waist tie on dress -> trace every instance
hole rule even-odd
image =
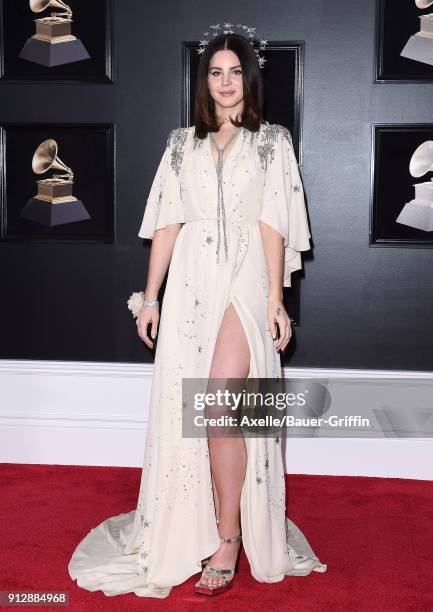
[[[218,156],[216,169],[218,182],[218,200],[217,211],[218,233],[217,247],[216,251],[217,259],[217,264],[219,264],[219,256],[221,237],[221,223],[223,227],[224,241],[226,260],[228,260],[228,252],[226,230],[226,221],[223,191],[223,179],[222,175],[223,165],[223,154],[227,147],[239,132],[235,132],[225,144],[223,148],[219,148],[215,141],[212,133],[210,133],[210,139],[217,151]]]

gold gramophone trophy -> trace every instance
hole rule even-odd
[[[88,219],[91,218],[82,202],[72,195],[74,173],[70,168],[59,159],[57,142],[53,139],[47,139],[40,144],[34,154],[32,162],[33,171],[37,174],[42,174],[51,169],[58,169],[66,172],[66,174],[55,174],[50,178],[42,179],[37,181],[38,193],[28,201],[20,216],[29,220],[48,226],[54,226]]]
[[[71,33],[72,9],[61,0],[30,0],[30,7],[33,12],[39,13],[50,7],[64,8],[64,12],[54,12],[48,17],[35,19],[36,29],[36,34],[27,40],[19,56],[20,58],[50,67],[66,64],[90,58],[82,42]]]

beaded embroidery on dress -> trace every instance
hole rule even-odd
[[[182,378],[208,378],[217,335],[226,307],[232,302],[244,327],[251,354],[249,377],[281,377],[280,355],[275,349],[267,324],[268,274],[259,225],[260,220],[277,230],[284,238],[284,286],[290,286],[292,272],[302,267],[301,252],[310,249],[310,236],[301,181],[289,131],[282,125],[264,123],[256,133],[242,128],[228,151],[218,175],[212,155],[210,137],[200,140],[194,136],[194,127],[173,129],[170,133],[151,187],[138,237],[152,239],[156,230],[174,223],[182,223],[172,254],[160,317],[150,401],[143,469],[136,509],[107,519],[90,531],[77,546],[68,565],[70,575],[80,587],[110,595],[132,592],[139,596],[165,598],[173,587],[201,571],[201,561],[217,550],[220,544],[215,515],[207,438],[182,438]],[[286,576],[297,576],[326,571],[301,531],[285,514],[285,481],[280,439],[246,437],[247,469],[241,495],[241,526],[244,549],[254,578],[261,582],[279,582]],[[218,257],[219,236],[226,243],[227,257]],[[222,203],[225,227],[218,226]]]

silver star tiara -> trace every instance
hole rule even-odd
[[[252,46],[258,41],[260,50],[265,50],[268,41],[263,38],[259,40],[255,38],[256,28],[240,24],[232,24],[226,21],[223,25],[219,24],[211,25],[210,28],[212,31],[212,37],[222,34],[235,33],[233,28],[236,28],[240,31],[236,32],[252,40],[249,41]],[[200,41],[197,51],[201,55],[210,41],[205,38]],[[260,68],[263,68],[264,63],[267,61],[264,57],[260,55],[258,49],[254,49]],[[209,35],[209,31],[203,33],[205,37]]]

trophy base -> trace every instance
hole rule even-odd
[[[33,197],[27,203],[20,216],[21,217],[48,227],[61,225],[89,219],[91,218],[83,204],[80,200],[53,203]]]
[[[431,205],[423,203],[415,199],[405,205],[396,220],[395,222],[426,231],[433,231],[433,201]]]
[[[77,38],[61,42],[42,40],[40,38],[30,37],[26,42],[19,56],[22,59],[30,61],[44,66],[51,67],[79,61],[91,58],[82,42]]]
[[[400,54],[403,57],[431,65],[433,65],[433,37],[421,35],[418,33],[411,36]]]

